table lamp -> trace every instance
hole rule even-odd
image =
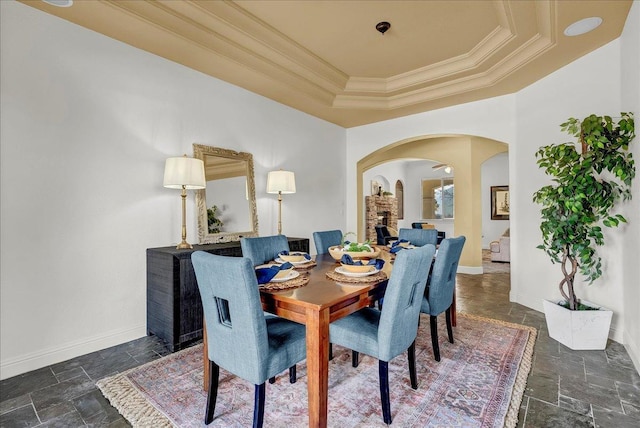
[[[279,213],[278,216],[278,234],[282,234],[282,222],[281,218],[282,206],[282,194],[291,194],[296,193],[295,177],[293,172],[289,171],[277,170],[279,171],[272,171],[268,173],[267,184],[267,193],[274,194],[278,194]]]
[[[182,189],[182,241],[178,244],[177,249],[191,249],[193,246],[186,241],[186,190],[197,189],[202,189],[206,187],[204,164],[203,160],[192,158],[188,158],[186,154],[182,157],[174,157],[166,159],[163,184],[165,188]]]

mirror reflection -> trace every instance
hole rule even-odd
[[[454,219],[454,182],[452,177],[447,178],[422,180],[422,219]]]
[[[253,165],[253,159],[250,153],[241,152],[198,144],[194,144],[194,157],[203,160],[205,167],[206,189],[196,191],[196,201],[198,216],[198,232],[200,244],[234,241],[239,240],[243,236],[257,236],[258,230]]]

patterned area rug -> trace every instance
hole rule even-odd
[[[433,360],[428,317],[422,315],[416,348],[418,391],[410,388],[406,354],[396,357],[388,366],[393,427],[512,427],[516,425],[519,408],[530,367],[536,333],[535,328],[461,314],[454,332],[455,344],[448,343],[443,319],[439,330],[441,362]],[[202,344],[118,375],[100,380],[97,384],[105,396],[134,427],[203,427],[206,394],[202,389]],[[351,351],[334,345],[334,358],[330,363],[328,426],[333,427],[386,427],[381,417],[377,360],[361,354],[359,367],[351,368]],[[306,367],[304,362],[298,365],[298,382],[292,385],[288,381],[288,371],[279,375],[275,384],[266,384],[265,427],[307,427],[307,398]],[[221,369],[219,391],[213,427],[246,427],[252,424],[254,386]]]

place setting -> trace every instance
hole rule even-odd
[[[292,261],[283,263],[274,263],[256,266],[255,270],[258,283],[261,289],[272,290],[281,290],[301,287],[309,283],[309,276],[296,270]]]
[[[354,283],[368,283],[387,279],[386,273],[382,271],[385,261],[379,258],[367,259],[363,258],[355,259],[349,254],[344,254],[340,260],[340,265],[326,273],[327,277],[335,281]]]
[[[309,254],[305,252],[295,251],[282,251],[274,261],[277,263],[291,263],[295,269],[305,270],[317,266],[317,263],[313,260]]]

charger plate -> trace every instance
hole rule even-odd
[[[273,291],[274,290],[283,290],[302,287],[307,285],[309,283],[310,279],[309,275],[301,274],[292,279],[280,282],[270,282],[259,286],[260,289]]]
[[[357,277],[347,276],[332,270],[325,273],[328,278],[338,282],[349,283],[365,283],[378,282],[387,279],[386,272],[380,271],[374,274],[362,277]]]

